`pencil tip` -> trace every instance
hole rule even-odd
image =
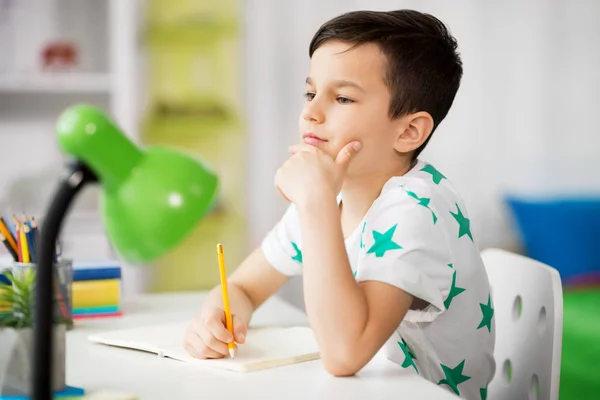
[[[229,351],[230,357],[233,359],[235,359],[235,349],[230,348]]]

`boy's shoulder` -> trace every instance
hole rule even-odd
[[[401,176],[394,176],[387,181],[382,188],[380,195],[373,204],[373,208],[408,207],[420,206],[431,210],[453,206],[456,204],[462,204],[462,200],[449,180],[443,173],[432,164],[424,161],[418,161],[414,167],[408,172]]]

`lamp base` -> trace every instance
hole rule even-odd
[[[84,389],[71,386],[66,386],[64,390],[55,392],[53,394],[54,399],[66,400],[71,399],[79,399],[84,398],[85,393]],[[30,400],[30,398],[26,396],[0,396],[0,400]]]

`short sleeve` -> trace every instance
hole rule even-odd
[[[289,276],[302,275],[302,263],[301,236],[297,210],[294,204],[290,205],[281,219],[266,236],[261,243],[262,250],[268,262],[276,269],[283,274]]]
[[[361,255],[356,274],[357,281],[381,281],[397,287],[430,304],[425,311],[428,315],[419,317],[431,320],[445,310],[443,294],[448,292],[453,272],[451,265],[451,253],[447,243],[445,231],[429,199],[424,194],[421,198],[402,188],[393,188],[380,198],[366,217]]]

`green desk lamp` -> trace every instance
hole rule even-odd
[[[53,271],[56,243],[62,223],[75,196],[87,183],[98,183],[101,187],[101,211],[109,239],[119,253],[128,261],[139,263],[150,261],[169,251],[182,241],[211,208],[216,196],[218,180],[215,174],[200,161],[173,149],[157,147],[142,150],[135,145],[99,110],[87,105],[79,105],[68,109],[59,117],[57,125],[59,144],[66,153],[74,157],[75,161],[62,180],[45,216],[41,231],[37,280],[35,291],[33,400],[51,400],[51,365],[53,325]]]

